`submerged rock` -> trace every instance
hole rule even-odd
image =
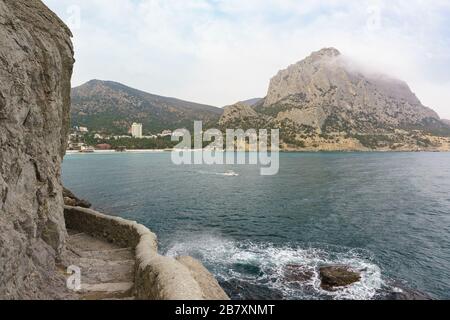
[[[432,298],[428,296],[427,295],[417,291],[407,290],[403,290],[400,292],[394,292],[390,293],[382,298],[382,300],[432,300]]]
[[[284,279],[288,282],[305,282],[309,281],[313,278],[314,274],[315,273],[304,266],[305,265],[289,264],[291,265],[286,265],[284,269]]]
[[[361,277],[360,273],[351,269],[350,267],[346,266],[324,266],[319,269],[319,271],[321,282],[321,288],[328,291],[332,291],[339,287],[343,287],[348,286],[359,281],[360,281]]]
[[[268,300],[266,299],[275,300],[281,300],[284,298],[283,293],[279,290],[267,287],[266,285],[262,284],[255,283],[247,280],[233,278],[235,279],[230,279],[221,281],[220,285],[232,300]]]
[[[377,293],[377,300],[432,300],[432,297],[424,293],[414,289],[409,288],[402,283],[396,283],[398,282],[392,284],[388,287]]]
[[[73,194],[70,190],[64,187],[63,188],[63,196],[65,205],[77,207],[87,208],[91,208],[92,204],[88,201],[83,199],[80,199]]]

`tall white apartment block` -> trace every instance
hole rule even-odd
[[[143,134],[142,133],[142,124],[140,123],[133,123],[131,129],[131,131],[132,137],[137,138],[142,138]]]

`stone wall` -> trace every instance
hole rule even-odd
[[[122,247],[130,247],[135,248],[136,263],[134,296],[138,299],[163,300],[222,300],[229,299],[216,280],[200,262],[190,257],[180,257],[176,259],[158,254],[157,236],[144,226],[134,222],[117,217],[108,216],[90,209],[65,206],[65,216],[67,227],[106,240]]]
[[[0,0],[0,299],[62,298],[64,293],[58,291],[65,287],[64,278],[55,271],[55,261],[63,249],[66,233],[63,215],[62,187],[60,181],[61,163],[65,148],[69,124],[70,92],[70,82],[74,60],[70,30],[40,0]]]

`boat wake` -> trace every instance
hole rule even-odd
[[[217,175],[227,176],[230,177],[234,176],[238,176],[240,175],[232,170],[230,170],[224,173],[217,173]]]
[[[235,177],[239,176],[239,174],[232,170],[229,170],[225,172],[218,172],[200,171],[196,172],[200,174],[211,175],[222,176],[231,177]]]
[[[381,275],[381,270],[373,261],[371,254],[365,250],[361,250],[330,246],[317,246],[304,248],[297,246],[278,246],[268,243],[259,244],[250,242],[239,243],[209,235],[204,235],[174,243],[167,252],[168,256],[188,255],[198,258],[213,272],[229,295],[234,299],[309,299],[364,300],[373,299],[379,290],[386,287]],[[337,265],[347,265],[361,273],[361,280],[353,285],[330,292],[321,289],[318,268],[323,265]],[[304,279],[292,279],[289,274],[289,270],[294,267],[301,268]]]

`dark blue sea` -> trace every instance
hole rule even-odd
[[[174,166],[168,153],[153,153],[68,154],[65,158],[63,168],[63,183],[79,196],[92,202],[95,209],[143,223],[159,236],[161,253],[168,255],[191,255],[201,260],[218,279],[233,299],[377,299],[388,291],[397,291],[407,288],[420,291],[436,299],[450,299],[450,153],[280,153],[280,172],[274,176],[261,176],[258,166],[244,165],[210,166],[206,165]],[[362,272],[361,282],[344,289],[329,293],[321,289],[317,268],[325,264],[346,264]],[[312,276],[305,282],[289,282],[286,276],[286,268],[293,265],[303,267]],[[237,175],[227,175],[230,169]]]

